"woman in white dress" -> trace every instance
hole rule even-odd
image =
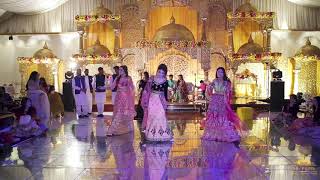
[[[156,76],[150,78],[143,92],[142,105],[144,110],[143,125],[143,129],[145,129],[145,137],[147,141],[160,142],[166,141],[170,141],[174,138],[172,132],[167,122],[166,112],[168,96],[168,83],[166,78],[167,70],[167,66],[161,63],[158,68]]]
[[[36,110],[37,118],[38,118],[40,122],[39,126],[44,129],[47,129],[49,120],[50,118],[50,105],[48,97],[46,93],[40,89],[39,83],[39,79],[40,75],[37,71],[33,71],[30,75],[29,79],[27,83],[27,96],[29,99],[29,104],[27,105],[27,109],[31,106],[35,108]]]

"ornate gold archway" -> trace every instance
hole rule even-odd
[[[183,75],[186,82],[190,82],[194,83],[195,79],[197,81],[204,78],[203,77],[204,75],[201,67],[201,63],[196,59],[193,59],[190,55],[186,53],[172,48],[168,50],[158,54],[155,58],[151,60],[146,63],[146,70],[152,74],[155,74],[157,70],[158,65],[162,63],[167,65],[168,69],[168,74],[173,74],[175,79],[176,79],[179,74]]]

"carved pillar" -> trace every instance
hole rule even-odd
[[[297,94],[295,93],[299,92],[299,83],[298,85],[299,81],[299,77],[300,69],[296,69],[292,72],[294,72],[294,76],[293,80],[294,78],[293,82],[294,84],[293,93]]]
[[[115,34],[114,49],[114,53],[115,55],[119,55],[120,51],[119,53],[120,45],[120,30],[118,29],[114,29]]]
[[[229,45],[228,49],[228,53],[230,54],[234,53],[233,37],[233,28],[229,28],[228,31],[228,45]]]
[[[206,24],[207,18],[205,17],[203,17],[201,18],[202,22],[202,28],[201,41],[207,41],[206,32]]]
[[[145,31],[146,19],[141,19],[141,23],[143,31],[143,40],[146,40],[146,35]]]
[[[27,81],[26,83],[27,73],[26,75],[27,71],[27,65],[25,64],[20,64],[19,62],[19,69],[20,75],[21,81],[20,79],[21,83],[20,92],[22,96],[25,95],[26,91],[26,85]]]
[[[79,39],[79,52],[82,53],[84,52],[84,39],[85,31],[83,27],[78,27]]]
[[[271,51],[271,33],[272,29],[267,29],[267,40],[266,51],[269,52]]]

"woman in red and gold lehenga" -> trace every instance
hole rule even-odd
[[[111,85],[111,89],[117,88],[117,93],[115,99],[115,103],[113,107],[113,119],[107,133],[108,136],[125,134],[133,131],[133,120],[136,113],[135,111],[134,92],[134,86],[132,80],[130,76],[128,76],[128,71],[127,66],[121,66],[119,69],[119,75],[116,79]]]
[[[240,120],[234,112],[232,111],[230,103],[231,103],[231,81],[227,78],[224,67],[219,67],[216,73],[216,77],[213,81],[208,87],[208,94],[211,98],[208,109],[205,122],[204,123],[204,133],[202,137],[203,140],[210,140],[226,142],[236,142],[240,141],[240,133],[242,133],[243,126]]]

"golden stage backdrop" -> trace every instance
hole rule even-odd
[[[197,11],[189,7],[155,7],[149,14],[149,18],[147,22],[146,31],[146,36],[149,40],[153,40],[154,35],[160,27],[166,25],[171,21],[169,21],[172,16],[175,18],[176,24],[180,24],[183,25],[189,29],[192,33],[195,38],[195,41],[199,40],[199,35],[198,35],[200,27],[198,25],[198,15]]]
[[[234,48],[234,52],[238,52],[238,50],[243,44],[247,43],[250,36],[251,34],[254,41],[254,42],[258,44],[263,47],[267,47],[263,44],[263,35],[261,32],[260,26],[258,23],[251,20],[246,20],[248,21],[241,22],[235,27],[233,37]]]
[[[114,29],[110,23],[101,23],[97,22],[97,23],[90,25],[87,28],[86,26],[87,37],[84,41],[84,49],[86,49],[91,46],[95,44],[96,40],[99,38],[101,44],[105,46],[109,49],[112,54],[114,51],[115,34]]]

